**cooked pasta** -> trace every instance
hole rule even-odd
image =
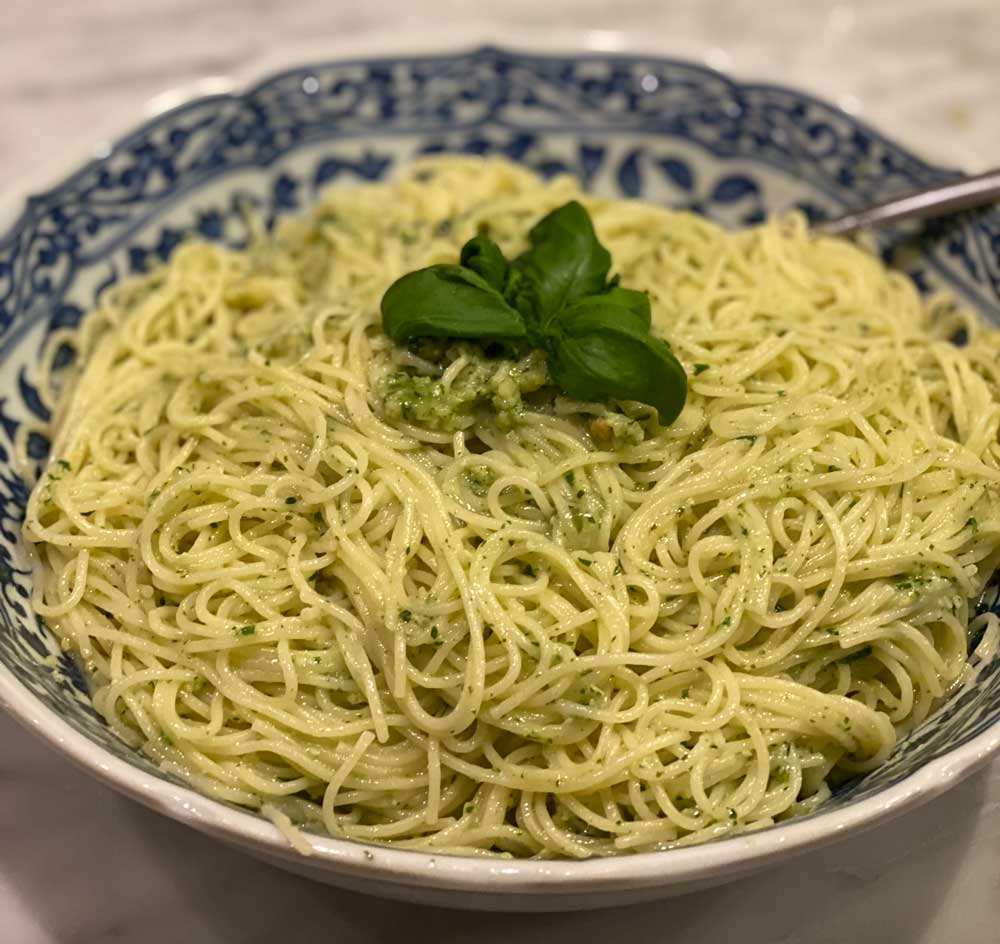
[[[583,194],[568,176],[545,181],[506,161],[445,157],[413,165],[397,182],[328,190],[313,210],[238,251],[196,241],[181,244],[164,265],[106,289],[77,331],[54,334],[49,350],[70,344],[77,353],[73,377],[44,373],[42,388],[62,387],[51,427],[52,461],[31,494],[24,530],[37,555],[34,608],[87,669],[96,708],[123,739],[209,796],[263,811],[304,848],[298,829],[438,851],[577,857],[666,848],[759,827],[817,808],[837,784],[883,764],[900,734],[921,721],[967,672],[971,612],[1000,556],[1000,336],[947,298],[923,299],[909,280],[847,241],[812,236],[796,214],[733,233],[693,214]],[[379,300],[392,280],[419,266],[454,261],[461,243],[485,228],[507,253],[518,252],[533,221],[571,198],[584,203],[624,285],[649,292],[655,327],[689,374],[688,402],[677,422],[663,428],[642,404],[573,402],[547,386],[544,360],[466,343],[395,346],[379,329]],[[983,645],[996,642],[990,617]]]

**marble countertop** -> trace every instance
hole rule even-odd
[[[318,0],[48,0],[4,0],[0,63],[0,194],[44,165],[59,166],[71,154],[175,98],[172,89],[215,88],[273,65],[350,51],[511,38],[534,46],[639,48],[692,58],[743,77],[780,81],[809,89],[868,119],[930,159],[974,171],[1000,164],[1000,125],[995,104],[1000,85],[1000,0],[614,0],[494,0],[486,5],[463,0],[366,0],[365,4]],[[930,944],[992,941],[1000,920],[1000,763],[995,763],[935,802],[867,834],[722,888],[646,906],[576,915],[484,916],[388,903],[310,883],[263,865],[147,811],[93,781],[5,718],[0,718],[0,940],[14,944],[310,941],[319,937],[337,942],[509,941],[587,944],[625,935],[629,944],[674,940],[695,944],[733,939],[743,944]]]

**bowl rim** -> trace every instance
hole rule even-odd
[[[0,706],[19,723],[103,783],[158,812],[212,836],[277,859],[390,885],[486,894],[529,896],[664,887],[735,876],[755,869],[778,853],[790,857],[877,826],[934,798],[968,776],[1000,750],[1000,719],[967,742],[928,762],[887,789],[841,808],[791,820],[758,832],[739,833],[698,845],[593,859],[511,859],[406,849],[356,840],[304,833],[313,851],[309,858],[295,851],[272,823],[255,813],[230,806],[146,772],[109,753],[74,728],[21,684],[7,667],[0,664]],[[441,56],[492,51],[540,60],[555,56],[586,60],[656,61],[683,65],[732,87],[789,92],[797,98],[829,109],[908,159],[923,174],[939,176],[955,172],[929,163],[875,128],[819,96],[774,82],[742,81],[703,64],[658,52],[624,52],[619,39],[605,37],[581,43],[578,31],[570,44],[537,43],[521,33],[517,38],[483,43],[481,36],[458,41],[428,36],[404,47],[378,52],[348,42],[351,54],[333,54],[326,44],[326,55],[255,68],[249,77],[198,82],[159,95],[144,119],[73,150],[6,190],[0,202],[0,245],[30,210],[36,195],[60,187],[107,154],[108,146],[126,141],[168,115],[213,99],[232,100],[249,94],[281,76],[327,64],[430,59]],[[646,49],[642,39],[630,49]]]

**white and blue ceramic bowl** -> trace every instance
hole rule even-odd
[[[696,65],[653,57],[529,55],[484,47],[468,53],[325,63],[278,73],[243,92],[195,99],[141,126],[56,185],[0,213],[0,700],[14,716],[103,781],[179,821],[320,880],[386,896],[471,908],[550,910],[623,904],[716,883],[886,819],[942,792],[1000,747],[1000,658],[980,668],[978,682],[959,693],[898,747],[884,767],[842,789],[822,810],[787,824],[690,848],[592,861],[519,861],[436,856],[316,836],[308,859],[291,851],[270,824],[250,813],[197,795],[117,740],[92,710],[78,669],[30,610],[30,577],[20,526],[28,490],[9,461],[18,425],[45,419],[46,412],[31,382],[40,346],[48,331],[76,323],[103,286],[167,254],[188,233],[237,244],[245,236],[240,208],[252,201],[268,220],[306,206],[323,186],[380,179],[417,154],[439,151],[504,154],[545,174],[571,170],[588,188],[700,211],[728,225],[749,224],[794,205],[816,218],[947,179],[950,172],[929,166],[845,113],[804,94],[776,86],[740,84]],[[985,316],[1000,320],[1000,212],[935,225],[901,240],[910,271],[922,286],[943,282],[975,303]],[[28,442],[31,458],[43,463],[49,444],[35,433]]]

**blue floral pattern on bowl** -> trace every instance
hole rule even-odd
[[[952,172],[931,167],[849,116],[804,94],[774,86],[738,84],[704,68],[667,59],[617,56],[532,56],[486,47],[465,54],[328,63],[283,72],[240,94],[198,99],[150,121],[56,186],[33,196],[0,240],[0,668],[93,742],[122,760],[162,779],[171,779],[117,739],[91,708],[78,667],[30,610],[30,564],[19,532],[28,489],[11,464],[14,437],[22,423],[36,429],[48,413],[31,380],[41,344],[51,330],[76,324],[102,287],[170,252],[189,233],[239,246],[245,239],[245,207],[256,207],[268,221],[306,205],[328,183],[379,180],[416,155],[444,151],[505,155],[547,175],[571,171],[590,189],[691,209],[733,226],[759,222],[766,213],[798,206],[813,219],[950,178]],[[924,288],[943,283],[975,303],[986,317],[1000,321],[1000,212],[985,212],[883,240],[886,257],[913,260],[906,267]],[[898,747],[883,768],[842,788],[824,809],[843,807],[890,787],[1000,721],[1000,658],[978,667],[978,677]],[[40,464],[49,444],[37,431],[28,437],[28,455]]]

